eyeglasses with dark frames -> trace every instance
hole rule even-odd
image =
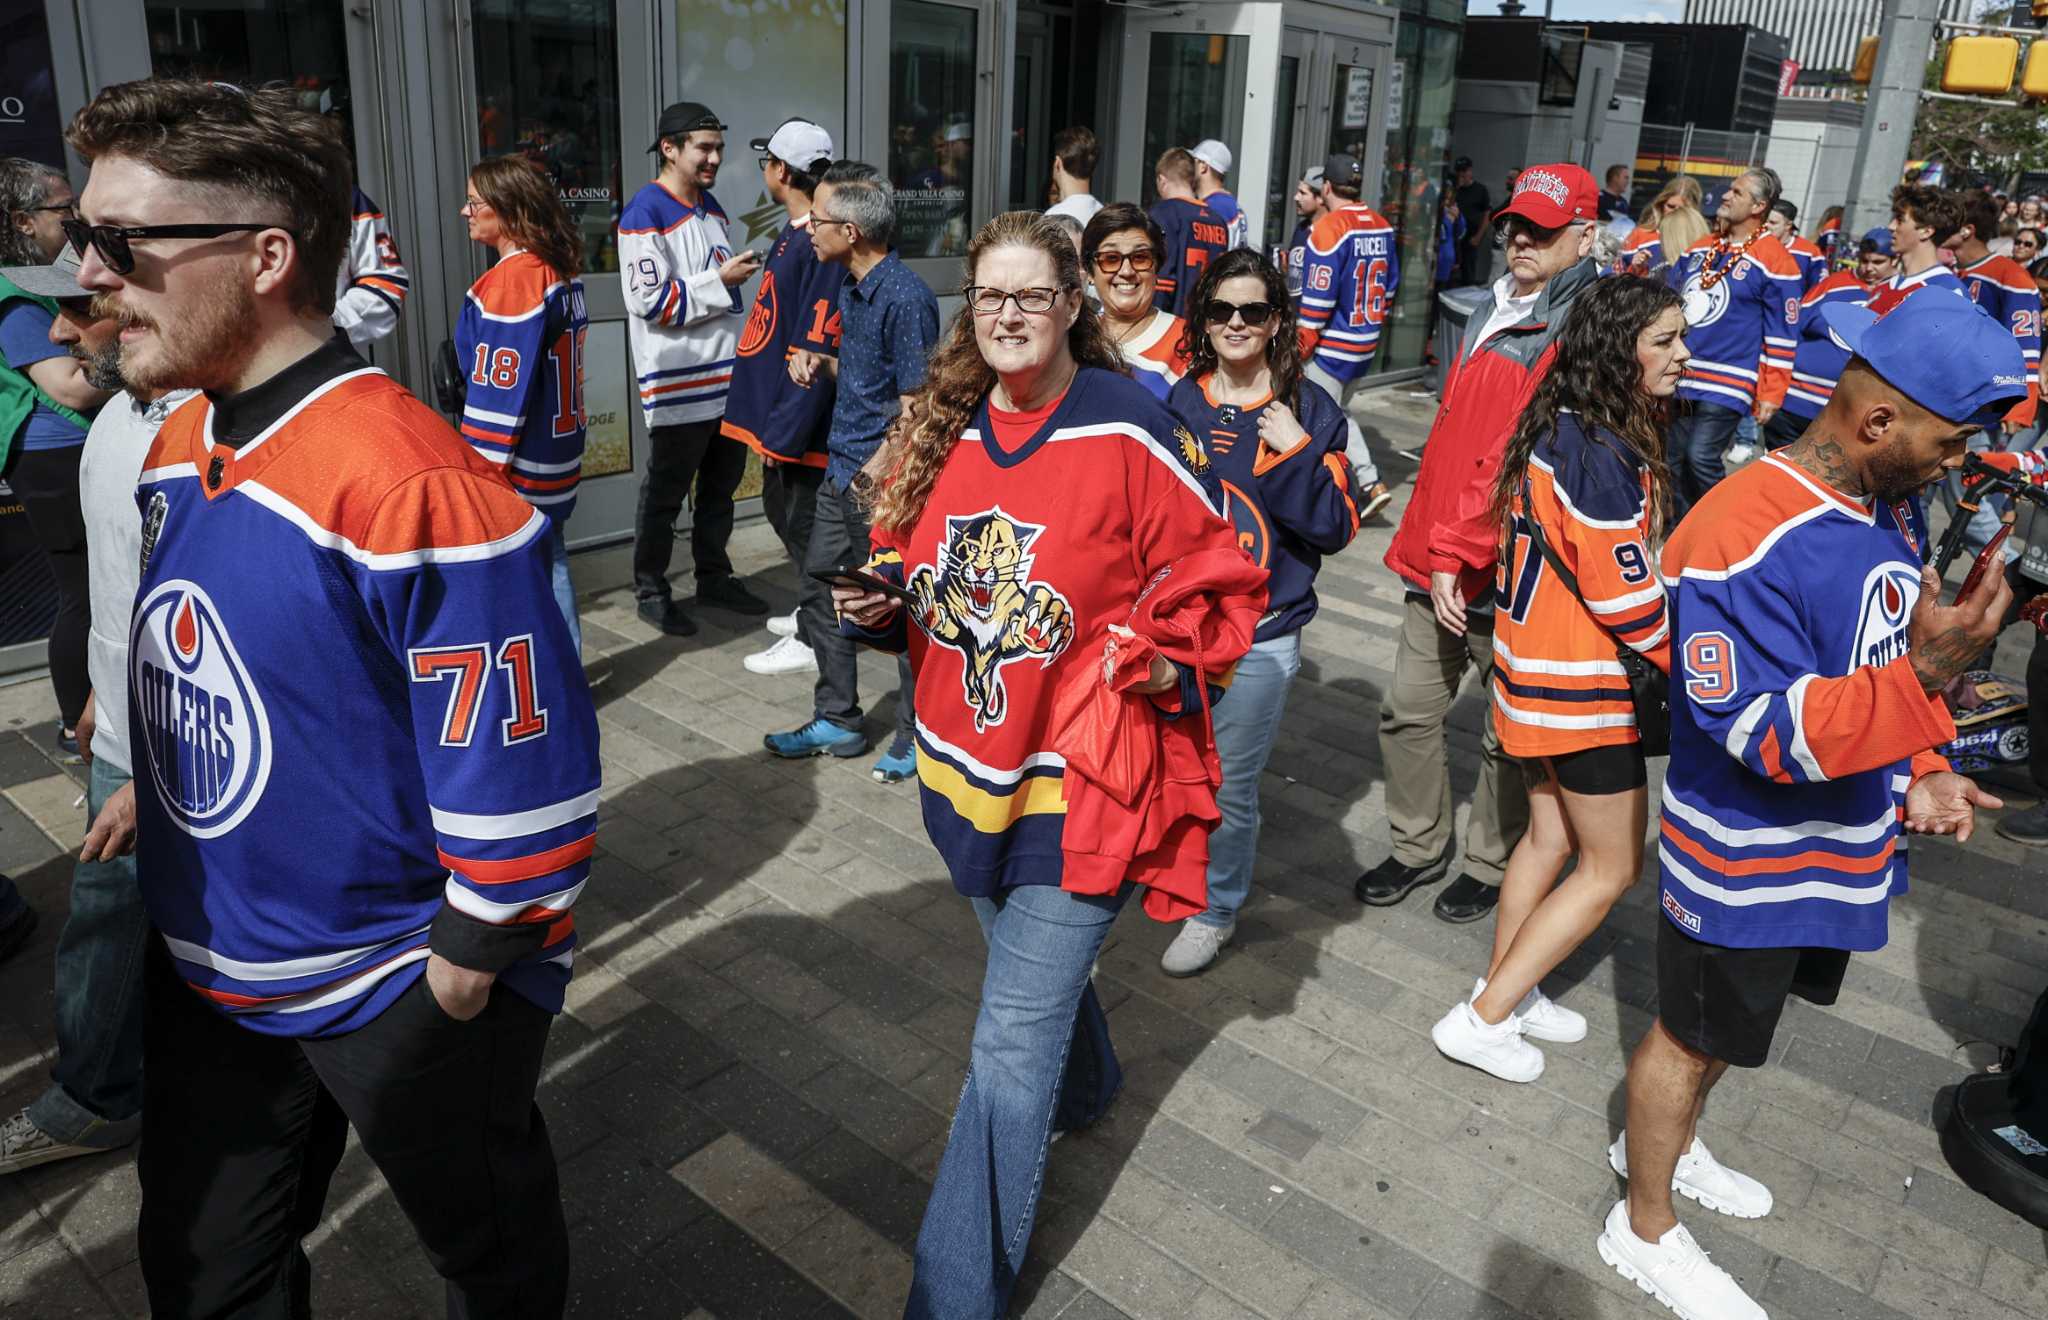
[[[988,286],[967,286],[962,292],[972,310],[982,314],[1001,314],[1006,303],[1014,301],[1022,314],[1042,315],[1050,311],[1066,288],[1029,288],[1012,292]]]
[[[1203,308],[1203,320],[1210,325],[1227,325],[1234,316],[1241,316],[1245,325],[1252,327],[1263,326],[1274,314],[1276,309],[1273,304],[1264,301],[1236,304],[1220,299],[1210,299]]]
[[[62,229],[74,250],[83,253],[90,244],[113,274],[125,276],[133,272],[135,263],[130,240],[160,238],[212,238],[240,232],[258,232],[276,229],[300,240],[295,232],[279,225],[266,223],[200,223],[134,226],[93,225],[73,217],[62,222]]]

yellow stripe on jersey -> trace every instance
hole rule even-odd
[[[983,834],[1003,834],[1024,816],[1062,814],[1067,810],[1061,777],[1045,775],[1024,778],[1013,793],[993,794],[972,783],[963,773],[944,761],[920,741],[917,772],[920,784],[946,800],[957,816]]]

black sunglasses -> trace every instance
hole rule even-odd
[[[1229,323],[1234,315],[1241,316],[1247,326],[1259,326],[1265,324],[1272,316],[1276,310],[1273,304],[1261,301],[1242,304],[1235,304],[1219,299],[1210,299],[1202,310],[1205,322],[1211,325],[1224,325]]]
[[[90,244],[113,274],[124,276],[132,273],[135,263],[129,240],[139,238],[210,238],[238,232],[257,232],[276,228],[298,240],[298,234],[279,225],[260,223],[202,223],[137,226],[94,225],[72,217],[61,222],[62,230],[73,249],[82,254]]]

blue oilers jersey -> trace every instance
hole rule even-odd
[[[789,376],[789,359],[800,349],[838,356],[840,335],[839,294],[847,279],[846,268],[817,259],[807,217],[785,224],[768,256],[752,308],[740,337],[721,429],[725,435],[749,446],[767,459],[824,467],[837,377],[820,371],[809,386],[800,386]]]
[[[465,297],[454,333],[458,359],[469,371],[460,432],[484,458],[500,467],[520,495],[560,525],[574,509],[586,436],[583,357],[588,320],[581,281],[563,278],[532,253],[521,251],[505,258],[482,276]]]
[[[1269,574],[1267,611],[1258,624],[1254,642],[1286,635],[1306,626],[1318,607],[1313,584],[1324,556],[1344,549],[1354,537],[1360,523],[1344,454],[1349,429],[1343,412],[1325,391],[1311,381],[1300,382],[1295,412],[1305,434],[1285,452],[1273,452],[1259,438],[1259,420],[1273,402],[1271,395],[1249,407],[1216,404],[1209,394],[1209,378],[1184,377],[1172,387],[1166,406],[1204,448],[1241,548]]]
[[[1250,247],[1249,221],[1236,197],[1229,192],[1220,190],[1202,198],[1202,202],[1224,220],[1230,248]]]
[[[1678,527],[1662,554],[1673,619],[1672,743],[1658,848],[1664,916],[1701,941],[1726,946],[1876,949],[1887,941],[1887,900],[1906,889],[1906,858],[1899,817],[1912,779],[1946,764],[1930,750],[1955,736],[1942,700],[1923,691],[1909,661],[1909,622],[1921,588],[1921,544],[1905,508],[1848,499],[1778,453],[1769,454],[1716,486]]]
[[[1207,263],[1230,249],[1230,240],[1227,221],[1205,204],[1181,198],[1161,198],[1147,212],[1160,227],[1166,240],[1163,257],[1158,269],[1155,306],[1185,320],[1189,317],[1188,305]]]
[[[1350,202],[1319,218],[1310,230],[1299,307],[1304,342],[1312,349],[1312,362],[1340,382],[1350,382],[1368,371],[1400,274],[1393,228],[1382,216],[1364,203]]]
[[[2011,258],[1993,254],[1958,272],[1968,292],[1980,307],[2011,332],[2019,344],[2025,364],[2028,391],[2026,400],[2012,409],[2004,420],[2015,429],[2029,425],[2034,421],[2039,395],[2039,362],[2041,342],[2041,297],[2029,271]]]
[[[1825,307],[1839,302],[1865,306],[1872,291],[1858,280],[1853,269],[1830,274],[1808,291],[1801,302],[1797,347],[1783,409],[1789,414],[1811,420],[1823,410],[1852,355],[1826,324]]]
[[[1805,288],[1798,264],[1787,250],[1768,234],[1759,233],[1745,246],[1731,249],[1715,236],[1709,235],[1672,261],[1666,280],[1683,295],[1687,345],[1692,353],[1678,389],[1678,398],[1747,413],[1759,402],[1782,405],[1790,381],[1800,304]]]
[[[157,435],[138,480],[144,562],[131,631],[130,681],[141,895],[182,979],[219,1010],[255,1032],[296,1038],[342,1034],[373,1020],[419,977],[431,949],[483,971],[547,1011],[559,1011],[576,941],[572,908],[590,870],[599,782],[595,713],[575,649],[551,591],[546,517],[517,498],[494,467],[384,373],[366,368],[330,379],[239,450],[214,441],[212,403],[197,397],[174,412]]]

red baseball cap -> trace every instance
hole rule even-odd
[[[1576,220],[1592,221],[1597,215],[1598,187],[1590,172],[1574,164],[1558,163],[1533,166],[1524,169],[1517,175],[1510,201],[1497,214],[1497,218],[1515,214],[1545,229],[1557,228]]]

